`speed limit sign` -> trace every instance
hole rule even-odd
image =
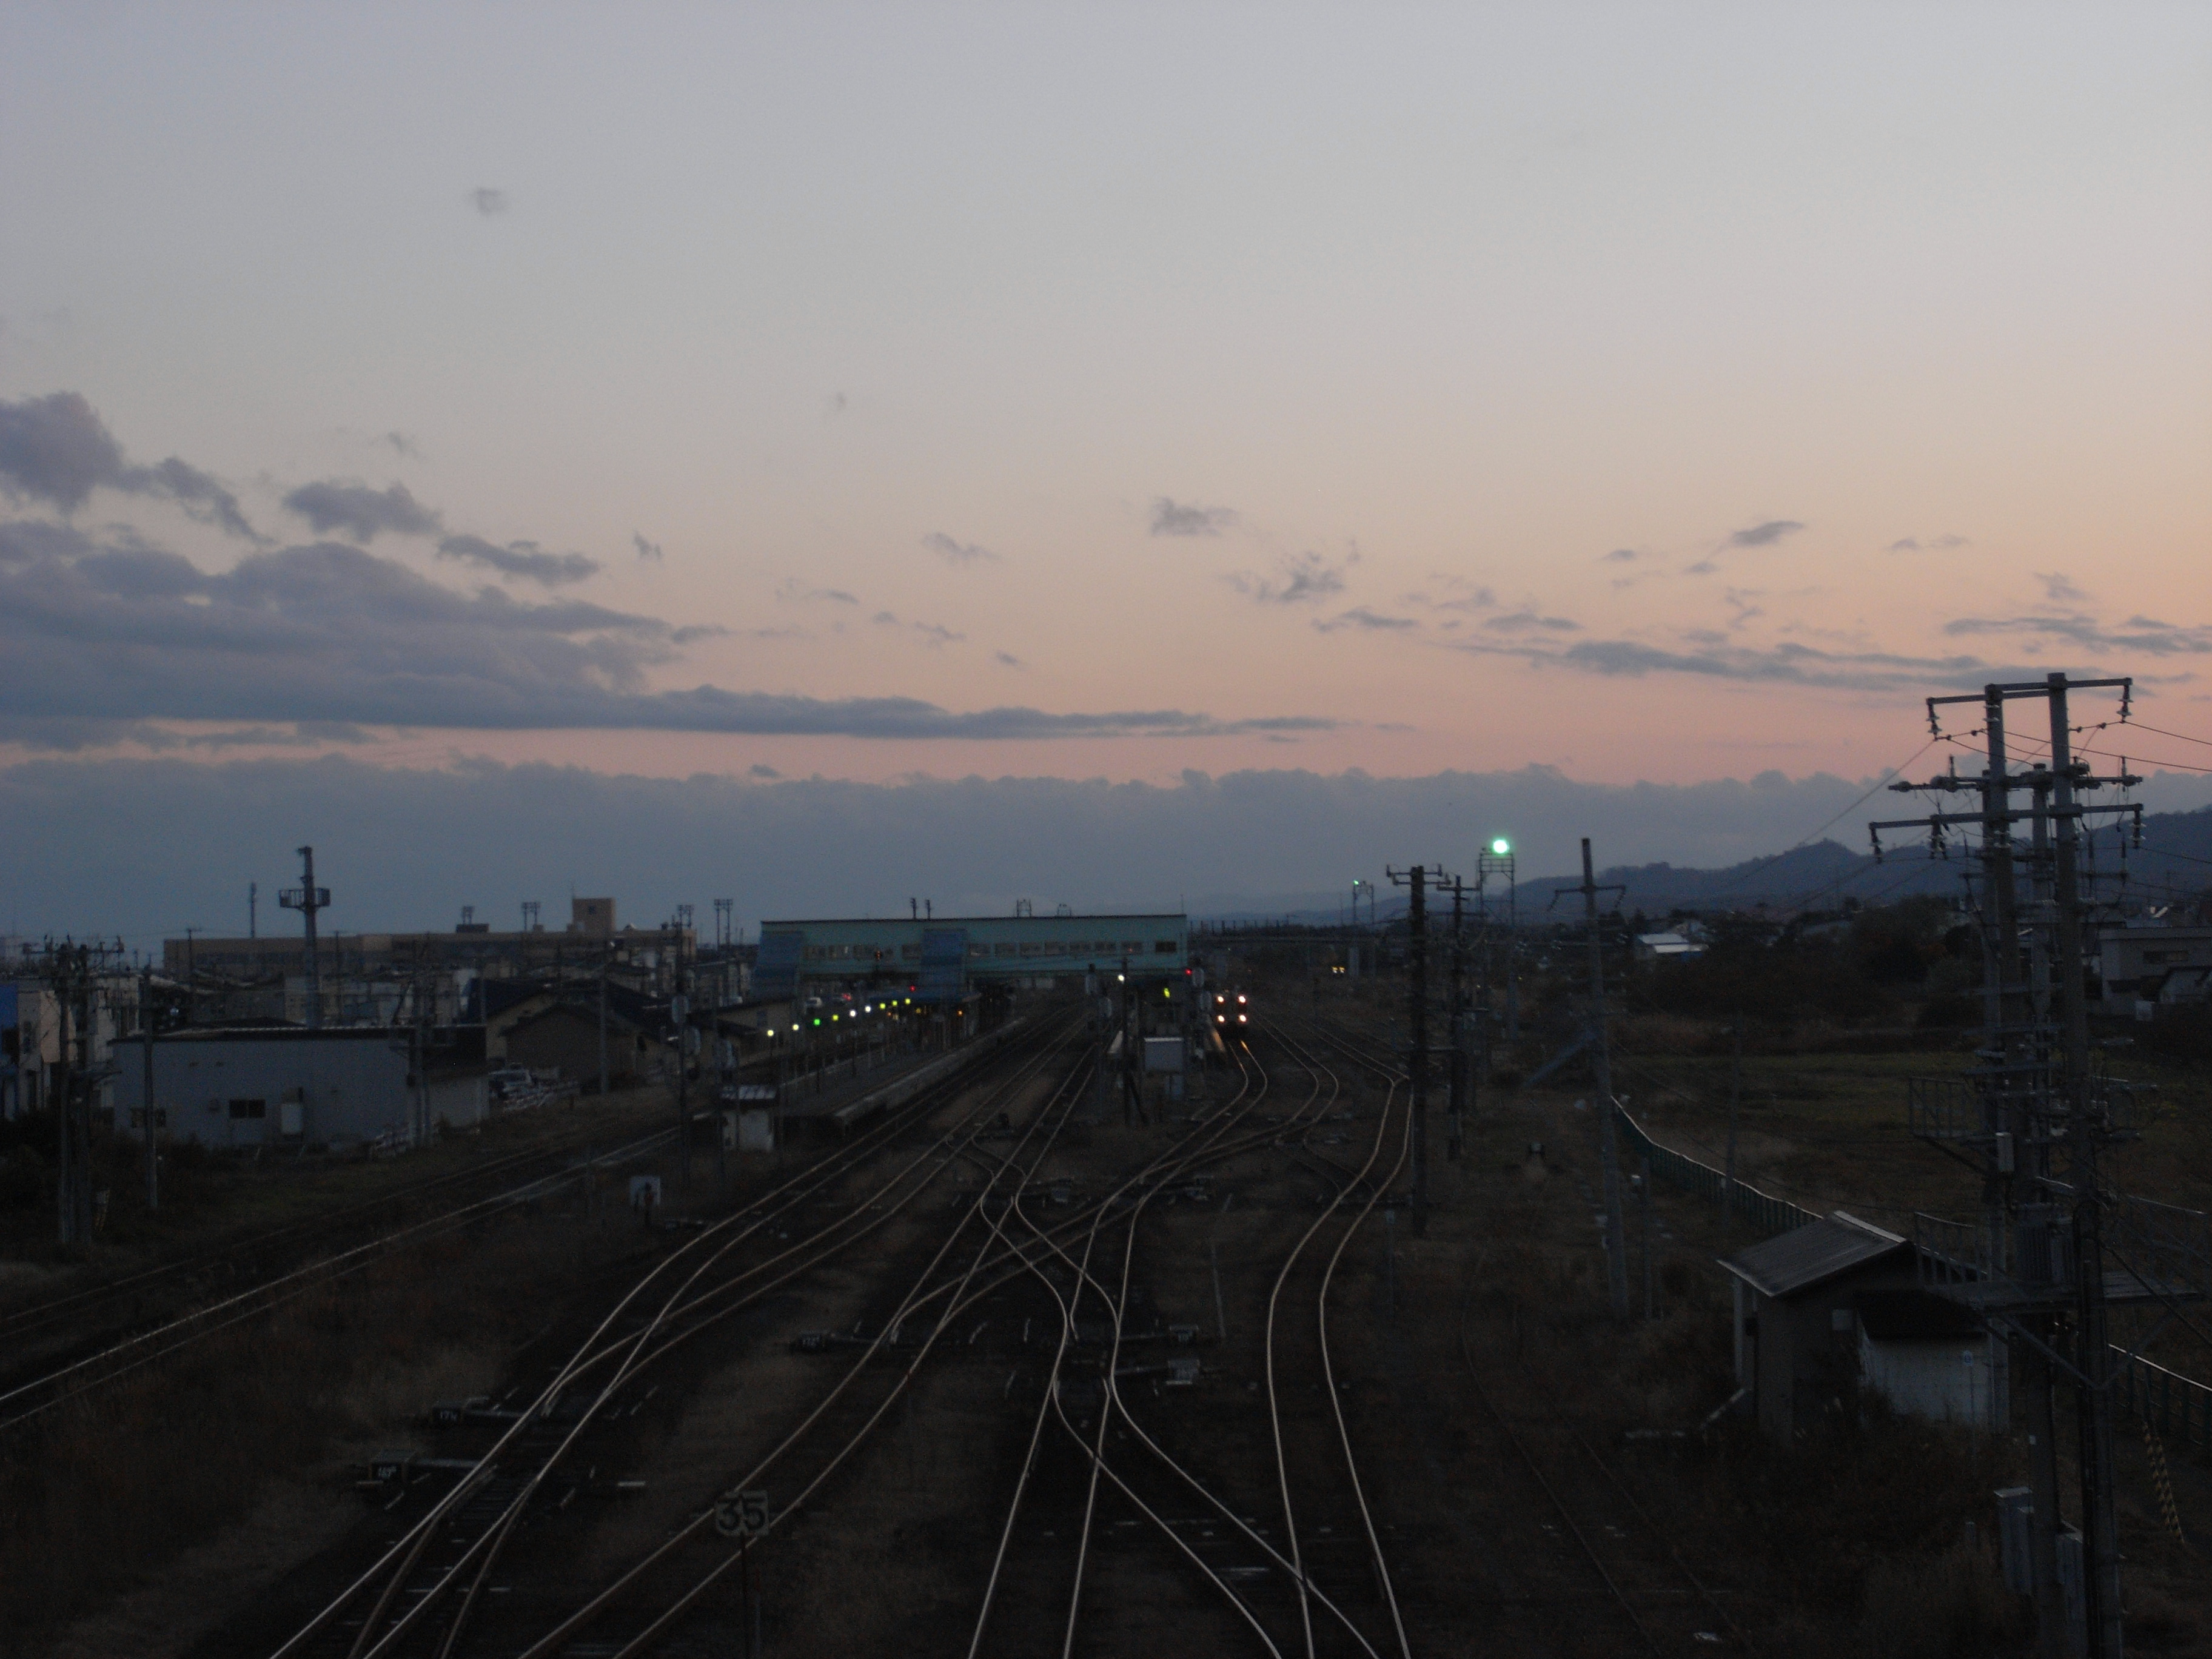
[[[739,1489],[723,1493],[714,1505],[714,1527],[720,1536],[733,1539],[748,1539],[766,1530],[769,1520],[768,1493],[764,1489]]]

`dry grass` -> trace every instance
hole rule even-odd
[[[216,1334],[144,1372],[58,1407],[0,1446],[0,1650],[12,1656],[46,1650],[59,1629],[108,1602],[183,1552],[208,1546],[256,1511],[283,1477],[320,1492],[325,1513],[354,1517],[345,1458],[405,1439],[432,1399],[487,1388],[525,1322],[543,1312],[495,1288],[539,1279],[574,1261],[574,1231],[551,1221],[441,1241],[301,1297],[270,1320]],[[234,1582],[217,1578],[202,1594],[217,1600],[239,1594]],[[315,1528],[289,1528],[295,1552],[313,1547]]]
[[[1865,1580],[1864,1608],[1857,1630],[1858,1650],[1870,1659],[1972,1659],[2000,1651],[2027,1633],[2016,1598],[2005,1590],[1998,1566],[1989,1549],[1962,1541],[1943,1553],[1878,1561],[1869,1569]]]

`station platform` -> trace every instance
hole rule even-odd
[[[1029,1021],[1018,1018],[994,1030],[969,1039],[949,1051],[896,1054],[872,1066],[848,1062],[787,1085],[775,1109],[786,1141],[842,1137],[880,1113],[904,1104],[920,1092],[994,1054],[1028,1029]]]

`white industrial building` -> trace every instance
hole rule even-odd
[[[152,1045],[156,1134],[216,1148],[274,1146],[349,1148],[368,1144],[411,1145],[434,1133],[441,1121],[455,1128],[475,1126],[485,1114],[485,1085],[480,1074],[433,1078],[425,1087],[416,1087],[410,1031],[386,1027],[191,1029],[160,1036]],[[118,1131],[143,1127],[145,1057],[141,1038],[134,1036],[113,1043],[115,1121]]]

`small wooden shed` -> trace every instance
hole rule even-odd
[[[1862,1371],[1858,1297],[1863,1292],[1916,1291],[1914,1247],[1908,1239],[1838,1209],[1827,1217],[1744,1249],[1719,1263],[1734,1279],[1735,1371],[1739,1387],[1749,1389],[1758,1421],[1768,1433],[1785,1442],[1856,1415]]]

